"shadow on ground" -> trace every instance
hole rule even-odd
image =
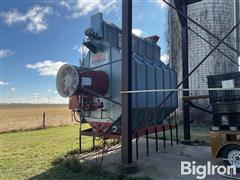
[[[219,164],[219,161],[217,161],[211,157],[211,148],[208,146],[190,146],[173,144],[175,146],[171,146],[170,142],[167,141],[166,145],[166,149],[163,148],[163,142],[159,140],[159,149],[156,153],[155,144],[155,140],[149,139],[149,150],[150,156],[146,156],[146,139],[140,137],[139,141],[139,157],[137,161],[135,155],[136,150],[133,143],[133,160],[137,163],[138,167],[138,172],[130,176],[132,177],[122,175],[117,173],[116,170],[121,160],[121,151],[119,145],[113,146],[111,150],[105,154],[102,165],[103,170],[99,171],[98,169],[86,169],[79,167],[78,171],[73,170],[77,167],[74,163],[69,166],[72,168],[66,168],[66,166],[59,165],[55,166],[43,173],[39,175],[35,176],[29,179],[82,179],[95,180],[130,179],[143,179],[164,180],[182,180],[180,179],[189,180],[196,179],[196,175],[181,176],[181,162],[184,161],[192,162],[195,161],[197,165],[206,165],[208,161],[214,164]],[[96,152],[89,153],[81,154],[80,159],[83,161],[96,162]],[[206,178],[212,180],[219,180],[224,178],[216,174],[207,176]]]
[[[39,180],[54,179],[79,179],[80,173],[73,173],[66,168],[62,166],[53,166],[53,167],[42,173],[38,175],[34,176],[28,179],[30,180],[34,180],[39,179]]]
[[[53,167],[42,173],[32,177],[28,179],[30,180],[34,180],[39,179],[37,180],[56,179],[69,179],[73,180],[77,179],[90,180],[145,180],[150,180],[151,178],[144,176],[129,177],[116,171],[116,167],[113,171],[109,171],[104,165],[104,162],[101,166],[99,162],[100,162],[101,158],[97,158],[98,162],[96,162],[96,156],[99,156],[99,152],[98,154],[96,150],[95,152],[83,153],[80,157],[80,162],[78,156],[70,155],[60,158],[57,159],[53,162],[52,163]],[[119,150],[119,146],[115,146],[112,148],[116,148],[116,150],[112,149],[111,148],[110,154],[111,152],[111,156],[117,156],[118,150]],[[106,156],[108,153],[107,151]]]

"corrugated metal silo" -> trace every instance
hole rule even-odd
[[[202,0],[202,1],[188,6],[188,16],[190,17],[206,28],[221,39],[227,34],[234,25],[234,0]],[[191,76],[189,80],[189,88],[194,89],[207,89],[207,75],[213,75],[225,73],[230,72],[234,72],[238,71],[238,66],[233,63],[226,57],[218,51],[215,51]],[[181,43],[181,28],[179,20],[175,10],[169,9],[169,34],[171,38],[170,51],[170,58],[171,62],[175,65],[178,76],[178,82],[182,81],[182,66]],[[189,72],[208,54],[213,47],[206,42],[205,42],[194,33],[190,29],[188,33],[189,37]],[[188,22],[189,27],[200,35],[212,44],[216,45],[219,41],[206,32],[201,29],[197,26],[189,21]],[[237,62],[237,58],[236,53],[224,45],[220,45],[219,49],[232,59]],[[230,45],[230,46],[235,47],[236,43],[234,33],[233,33],[224,41]],[[195,102],[203,107],[207,107],[209,104],[207,100],[199,100]],[[194,91],[189,93],[192,95],[204,95],[208,94],[208,91]],[[192,113],[191,117],[194,118],[194,114]],[[180,105],[181,107],[181,101],[179,101]],[[170,2],[173,4],[173,1]]]

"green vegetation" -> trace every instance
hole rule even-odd
[[[0,169],[1,179],[25,179],[29,178],[34,179],[105,179],[128,179],[130,178],[120,174],[110,173],[103,170],[99,167],[91,166],[87,167],[79,163],[73,156],[76,155],[78,147],[78,131],[79,133],[78,125],[69,125],[71,126],[66,126],[30,131],[15,132],[0,134],[1,143],[0,146],[1,151],[0,154]],[[195,140],[197,144],[204,145],[210,144],[209,127],[191,127],[192,133],[192,140]],[[83,137],[82,140],[84,150],[89,150],[92,146],[92,137]],[[179,138],[183,140],[183,127],[179,126]],[[170,135],[169,131],[166,131],[167,138],[170,139]],[[175,129],[173,129],[173,138],[175,138]],[[159,137],[162,138],[162,133],[159,131]],[[147,179],[146,177],[137,179]],[[88,128],[86,125],[84,128]]]
[[[211,142],[210,135],[210,127],[204,126],[191,126],[191,136],[192,142],[193,140],[196,144],[201,145],[209,146]],[[182,140],[183,138],[183,127],[180,126],[180,129],[179,134]]]
[[[79,133],[78,125],[69,125],[71,126],[66,126],[30,131],[15,132],[0,134],[1,143],[0,146],[1,151],[0,154],[0,179],[66,179],[102,179],[106,180],[115,179],[135,179],[137,178],[130,178],[120,174],[107,172],[101,169],[101,167],[95,166],[86,166],[78,162],[74,155],[76,154],[78,146],[78,131]],[[92,138],[83,136],[82,141],[84,150],[90,149],[92,145]],[[139,179],[149,179],[144,177]],[[87,129],[87,126],[83,127]]]
[[[78,125],[71,125],[73,126],[68,126],[31,131],[8,133],[2,134],[0,135],[1,141],[1,158],[0,167],[2,176],[1,179],[14,179],[18,178],[25,179],[36,175],[44,172],[51,168],[51,163],[54,159],[70,150],[78,148]],[[84,146],[87,148],[91,146],[91,141],[87,136],[83,140]]]
[[[209,146],[210,144],[210,127],[202,126],[191,126],[191,140],[197,145],[202,145]],[[180,140],[182,140],[184,136],[183,131],[183,126],[179,126],[178,131],[178,135]],[[169,141],[170,140],[170,130],[166,131],[166,137]],[[176,129],[173,129],[172,131],[173,135],[173,139],[175,139]],[[163,137],[162,133],[160,131],[158,134],[159,139],[162,139]],[[155,135],[151,135],[152,139],[154,136]]]
[[[103,169],[100,165],[92,164],[80,163],[78,158],[74,155],[72,153],[68,153],[65,157],[60,157],[53,162],[54,165],[55,163],[55,168],[57,169],[54,173],[46,174],[32,178],[31,179],[37,178],[38,179],[50,179],[48,178],[55,179],[83,179],[90,180],[88,179],[95,180],[101,180],[99,179],[108,180],[150,180],[150,178],[148,177],[129,177],[123,174],[108,172]]]

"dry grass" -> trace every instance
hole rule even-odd
[[[43,112],[47,113],[46,114],[46,125],[47,127],[52,126],[56,126],[69,124],[73,124],[74,122],[75,121],[71,121],[71,113],[69,109],[68,110],[68,105],[53,105],[43,104],[39,105],[27,104],[19,104],[15,105],[11,104],[12,105],[1,105],[0,110],[1,110],[0,131],[1,133],[4,132],[21,130],[32,129],[41,128],[43,123],[42,121],[43,117]]]

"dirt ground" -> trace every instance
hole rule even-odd
[[[45,123],[47,127],[52,126],[56,126],[75,123],[73,122],[75,121],[71,121],[71,113],[69,109],[68,110],[68,105],[53,105],[43,104],[39,105],[35,104],[21,104],[17,105],[1,105],[0,109],[1,113],[0,126],[0,132],[4,132],[16,130],[21,130],[38,128],[43,126],[43,112],[45,112],[46,116],[46,118]]]
[[[155,140],[149,140],[150,155],[148,157],[146,154],[146,141],[143,137],[139,141],[139,158],[140,159],[136,160],[135,142],[133,142],[133,161],[137,163],[138,169],[137,173],[131,175],[134,176],[146,176],[150,177],[154,180],[176,180],[185,179],[190,180],[197,179],[195,175],[181,175],[181,161],[188,161],[190,162],[195,161],[197,165],[206,165],[208,161],[215,165],[221,165],[222,160],[216,160],[212,158],[211,154],[211,150],[209,146],[192,146],[180,145],[174,144],[172,148],[169,142],[167,142],[167,146],[165,150],[163,148],[163,142],[159,140],[159,150],[160,151],[156,152],[155,147]],[[108,170],[115,172],[120,163],[121,153],[121,149],[120,144],[111,148],[111,151],[106,154],[103,159],[103,167]],[[89,161],[94,163],[96,155],[95,153],[91,153],[87,154],[82,154],[80,157],[81,161]],[[210,176],[207,176],[203,179],[217,180],[226,179],[219,175]],[[239,173],[237,176],[240,177]]]

